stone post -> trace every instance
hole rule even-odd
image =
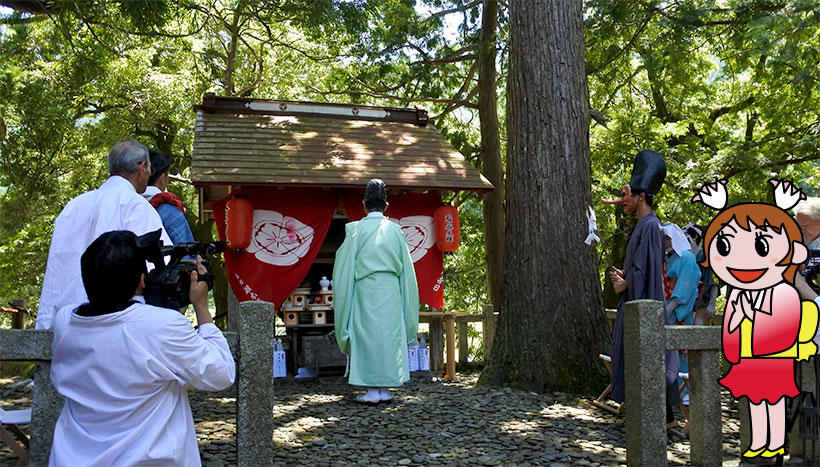
[[[637,300],[625,303],[624,310],[625,394],[626,398],[625,420],[627,459],[627,466],[663,466],[667,465],[665,411],[665,337],[663,317],[663,303],[651,300]]]
[[[237,413],[237,465],[251,467],[273,465],[274,459],[273,434],[273,350],[275,309],[272,303],[257,301],[240,303],[238,324],[239,337]]]
[[[739,431],[739,448],[741,453],[745,452],[749,448],[751,441],[751,423],[749,402],[748,398],[744,396],[736,400],[736,402],[738,409]]]
[[[63,398],[57,393],[50,380],[50,361],[37,361],[35,369],[31,432],[30,439],[30,466],[44,466],[48,465],[54,430],[64,402]]]
[[[238,322],[239,316],[239,303],[232,290],[229,284],[227,287],[227,304],[228,308],[227,313],[227,331],[237,332],[239,326]]]
[[[45,330],[5,330],[0,330],[0,360],[19,361],[32,361],[36,363],[34,378],[35,385],[32,406],[32,420],[30,438],[29,461],[32,466],[47,466],[53,437],[53,431],[63,404],[63,399],[56,391],[52,385],[49,377],[52,354],[53,332]]]
[[[689,358],[689,382],[690,392],[689,429],[691,448],[691,464],[698,466],[721,465],[722,460],[721,419],[721,392],[718,384],[720,360],[718,350],[690,350],[688,354]]]
[[[798,417],[788,435],[789,451],[792,457],[800,457],[807,460],[812,457],[812,441],[808,438],[804,440],[800,433],[802,429],[800,416]],[[798,382],[798,388],[802,391],[809,391],[813,393],[815,398],[820,396],[817,392],[817,388],[815,370],[815,359],[820,358],[817,355],[808,361],[796,362],[796,372],[799,365],[801,378]],[[814,441],[814,452],[813,456],[815,460],[820,459],[820,441]],[[794,404],[798,404],[799,400],[795,400]],[[791,412],[786,414],[791,417]],[[748,448],[748,444],[743,447]],[[799,405],[805,405],[804,402]]]

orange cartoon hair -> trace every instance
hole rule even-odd
[[[734,219],[739,227],[747,231],[751,231],[751,225],[771,228],[779,234],[785,229],[790,241],[789,250],[785,258],[778,263],[778,265],[790,265],[783,274],[786,281],[793,284],[798,265],[792,263],[794,253],[793,242],[801,242],[803,237],[800,228],[794,219],[785,211],[777,206],[760,203],[744,203],[734,205],[720,212],[707,227],[703,240],[703,247],[706,259],[701,265],[705,267],[709,267],[709,254],[712,241],[715,236],[723,227]]]

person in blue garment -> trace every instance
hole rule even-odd
[[[349,358],[349,385],[369,387],[367,392],[356,397],[357,402],[373,404],[393,399],[388,388],[400,386],[410,378],[408,365],[407,346],[416,340],[419,314],[419,298],[415,272],[408,245],[399,225],[383,215],[387,207],[386,186],[382,180],[372,179],[366,186],[363,203],[367,214],[362,220],[346,224],[346,239],[337,251],[333,270],[335,335],[340,348]]]
[[[663,184],[666,173],[666,165],[662,157],[656,151],[642,150],[636,155],[629,184],[623,186],[621,190],[622,196],[614,201],[603,200],[607,204],[623,204],[625,213],[631,213],[639,220],[629,237],[623,269],[610,268],[610,276],[615,292],[621,295],[613,328],[611,357],[612,361],[612,389],[611,398],[617,402],[624,402],[625,398],[623,323],[623,307],[626,302],[641,299],[649,299],[664,302],[663,277],[664,243],[663,228],[653,209],[654,198]],[[667,411],[667,422],[673,421],[672,407],[678,404],[678,392],[676,383],[678,372],[678,356],[676,351],[668,351],[664,354],[666,359]],[[672,324],[670,313],[665,315],[665,324]]]
[[[713,319],[716,311],[715,307],[716,299],[720,294],[719,284],[715,280],[712,269],[701,265],[705,260],[705,254],[700,245],[702,237],[702,228],[692,223],[685,225],[682,229],[687,238],[690,243],[690,251],[692,251],[699,266],[701,273],[698,289],[698,295],[695,301],[694,308],[695,315],[694,320],[694,325],[711,325]]]
[[[160,217],[163,225],[171,240],[174,244],[194,242],[194,237],[184,214],[185,210],[182,201],[174,193],[166,191],[169,181],[169,172],[171,164],[169,157],[161,151],[154,149],[149,149],[149,155],[151,163],[151,175],[143,195],[156,210]]]
[[[666,277],[676,281],[669,300],[666,304],[666,314],[671,316],[675,324],[693,325],[695,316],[694,307],[698,294],[698,287],[701,277],[701,270],[691,249],[690,243],[683,231],[680,227],[672,223],[668,223],[663,225],[666,249]],[[688,358],[685,351],[679,351],[679,372],[688,373]],[[688,405],[689,396],[687,387],[682,395],[684,405]],[[678,387],[682,384],[682,380],[678,380]]]
[[[663,227],[665,237],[666,251],[667,256],[666,273],[667,278],[677,280],[670,299],[666,305],[666,314],[672,314],[676,322],[680,324],[690,325],[694,324],[694,306],[698,293],[698,286],[701,276],[700,268],[693,253],[691,252],[688,240],[680,227],[672,223],[666,223]]]

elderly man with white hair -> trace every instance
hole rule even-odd
[[[810,197],[799,203],[794,209],[796,219],[799,224],[808,247],[811,249],[820,249],[820,198],[816,197]]]
[[[39,329],[51,329],[54,315],[60,309],[68,305],[79,305],[88,301],[81,278],[80,257],[89,245],[103,233],[118,230],[125,230],[140,235],[161,229],[163,242],[169,246],[171,242],[156,211],[140,193],[145,191],[151,171],[148,149],[137,141],[125,140],[117,143],[108,154],[109,178],[97,189],[82,194],[69,201],[56,219],[48,257],[35,327]]]
[[[800,227],[807,247],[811,250],[820,250],[820,198],[816,197],[810,197],[805,200],[800,202],[794,209],[796,219]],[[814,300],[820,307],[820,297],[817,292],[808,284],[805,278],[802,274],[796,274],[794,284],[802,299],[807,300]],[[815,342],[820,343],[820,334]]]

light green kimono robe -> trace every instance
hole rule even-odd
[[[349,384],[372,387],[398,387],[410,379],[407,358],[407,345],[416,339],[419,314],[419,297],[415,273],[406,240],[399,225],[382,216],[372,216],[346,225],[346,239],[336,253],[333,275],[335,336],[342,352],[350,355]]]

